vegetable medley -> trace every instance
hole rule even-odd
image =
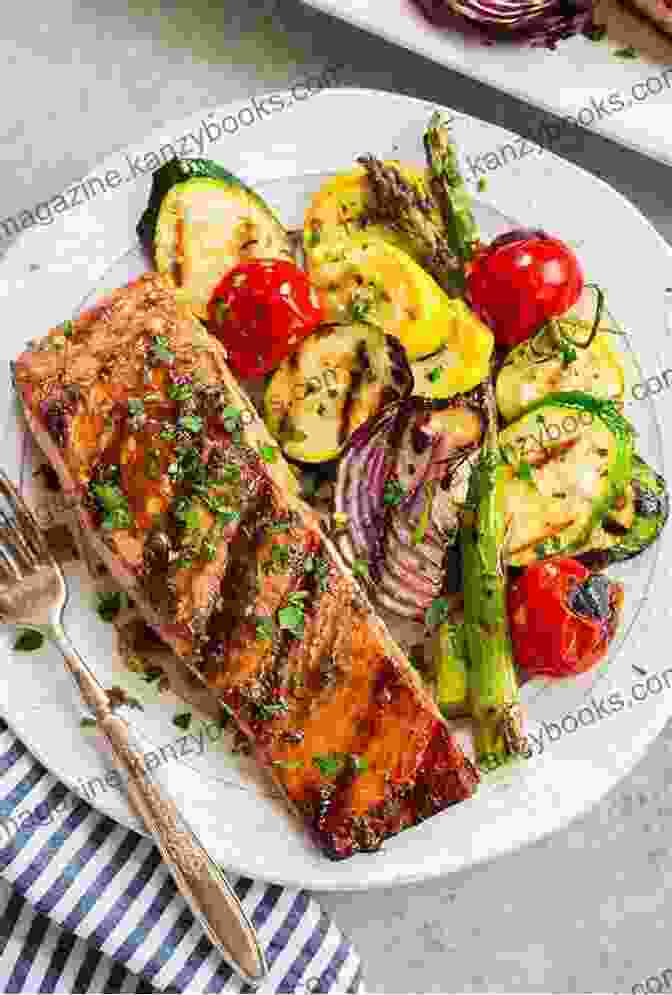
[[[618,627],[624,588],[602,572],[610,565],[641,554],[656,540],[667,520],[669,501],[665,482],[635,451],[635,432],[623,412],[624,364],[604,319],[605,293],[589,282],[572,248],[551,234],[535,228],[507,231],[488,243],[482,239],[447,129],[435,113],[424,135],[426,168],[366,156],[316,190],[307,206],[300,240],[292,236],[262,198],[217,164],[201,159],[172,161],[156,171],[149,205],[137,229],[157,265],[226,349],[231,368],[259,400],[260,414],[301,481],[304,496],[316,505],[346,561],[430,688],[447,719],[471,718],[477,759],[483,767],[497,766],[525,749],[519,686],[530,677],[563,678],[586,671],[603,658]],[[107,482],[98,496],[108,516],[123,515]]]

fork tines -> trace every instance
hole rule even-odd
[[[0,493],[6,500],[10,513],[0,509],[0,575],[5,579],[15,580],[20,578],[22,573],[31,571],[41,564],[51,562],[51,557],[46,542],[33,516],[4,472],[0,469]]]

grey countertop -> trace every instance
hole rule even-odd
[[[347,64],[339,83],[396,91],[439,102],[533,138],[544,113],[301,5],[297,0],[233,0],[212,6],[205,0],[125,0],[112,13],[104,0],[23,0],[4,9],[0,46],[0,70],[4,131],[0,161],[0,219],[54,195],[91,170],[106,155],[146,136],[155,126],[197,110],[288,85],[307,72],[339,62]],[[424,884],[358,894],[318,894],[318,899],[355,941],[364,960],[370,992],[624,992],[665,990],[672,975],[666,884],[672,874],[670,754],[672,750],[672,724],[668,726],[633,772],[594,808],[563,831],[493,863]],[[671,170],[588,132],[559,141],[553,150],[605,179],[636,204],[668,241],[672,242]]]

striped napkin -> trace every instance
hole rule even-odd
[[[250,992],[212,948],[177,891],[153,844],[94,809],[67,789],[37,761],[0,718],[0,992]],[[257,931],[267,956],[271,974],[259,993],[364,992],[358,954],[307,893],[231,875],[230,879]],[[25,817],[39,806],[37,820]],[[57,809],[50,822],[47,814]]]

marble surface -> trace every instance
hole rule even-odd
[[[92,169],[105,155],[145,136],[155,126],[193,111],[288,85],[307,73],[337,62],[346,63],[339,83],[397,91],[447,104],[528,137],[536,135],[545,114],[290,0],[228,0],[213,6],[202,0],[175,0],[159,3],[125,0],[111,7],[103,0],[23,0],[4,9],[0,46],[0,91],[3,95],[0,167],[0,219],[51,197]],[[373,992],[610,992],[663,991],[672,976],[668,923],[672,907],[665,890],[672,873],[672,770],[672,725],[668,725],[635,770],[594,808],[563,831],[488,865],[421,885],[359,894],[319,894],[318,898],[356,942],[365,962],[368,989]],[[671,170],[587,132],[558,141],[554,150],[606,180],[632,200],[668,241],[672,242]]]

